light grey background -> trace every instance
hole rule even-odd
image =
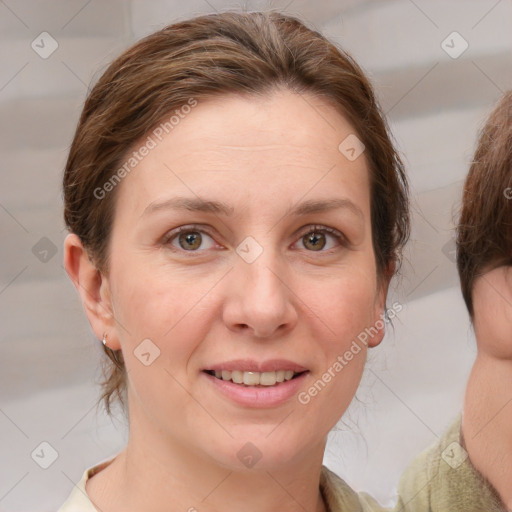
[[[62,268],[63,223],[60,184],[64,162],[88,85],[104,70],[109,61],[135,40],[166,24],[191,16],[234,8],[250,10],[267,9],[269,2],[188,1],[96,0],[44,1],[0,0],[0,147],[2,152],[0,178],[1,267],[0,272],[1,428],[0,511],[52,511],[61,505],[86,468],[118,452],[127,440],[122,420],[113,423],[96,409],[99,348],[91,333],[77,295]],[[407,163],[413,194],[413,234],[406,253],[402,279],[395,287],[392,300],[398,299],[405,307],[381,346],[372,351],[358,397],[330,437],[325,462],[357,489],[370,492],[385,504],[392,502],[399,475],[413,455],[436,439],[461,407],[465,383],[476,350],[458,287],[452,249],[452,227],[464,179],[481,123],[504,90],[512,87],[512,1],[476,0],[321,1],[289,0],[270,4],[302,18],[351,52],[371,77]],[[55,462],[45,471],[30,456],[46,440],[59,454]],[[48,32],[59,47],[45,60],[31,46],[33,41],[48,50],[52,41],[40,33]],[[467,43],[468,49],[457,58],[452,55]]]

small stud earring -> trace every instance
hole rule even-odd
[[[105,347],[107,343],[107,334],[105,333],[104,332],[102,342]]]

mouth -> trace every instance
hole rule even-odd
[[[201,373],[206,377],[205,383],[209,383],[207,389],[244,408],[257,409],[267,409],[281,406],[290,401],[300,390],[305,385],[305,381],[310,373],[309,369],[295,362],[284,359],[275,359],[263,361],[259,361],[252,359],[237,359],[212,365],[203,369]]]
[[[260,372],[254,371],[230,370],[204,370],[204,372],[220,380],[230,382],[247,387],[268,387],[277,386],[281,384],[297,378],[302,375],[308,372],[307,370],[297,372],[290,370],[281,370]]]

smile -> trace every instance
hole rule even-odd
[[[260,372],[235,370],[231,371],[227,370],[209,370],[205,372],[221,380],[226,381],[230,381],[236,384],[241,384],[247,386],[271,386],[288,381],[304,372],[295,372],[291,370],[283,370]]]

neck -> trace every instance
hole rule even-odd
[[[104,510],[129,512],[143,510],[150,512],[169,510],[168,504],[172,504],[172,510],[192,512],[214,511],[231,512],[273,511],[286,512],[326,512],[320,492],[319,486],[325,442],[300,459],[296,458],[290,463],[272,467],[244,469],[224,467],[185,445],[168,438],[163,439],[160,431],[146,429],[130,419],[130,437],[126,447],[107,468],[92,479],[87,491],[93,502]]]
[[[498,359],[479,353],[470,375],[466,391],[462,428],[467,449],[473,464],[489,481],[495,488],[505,504],[512,507],[512,490],[510,486],[512,477],[512,360]]]

